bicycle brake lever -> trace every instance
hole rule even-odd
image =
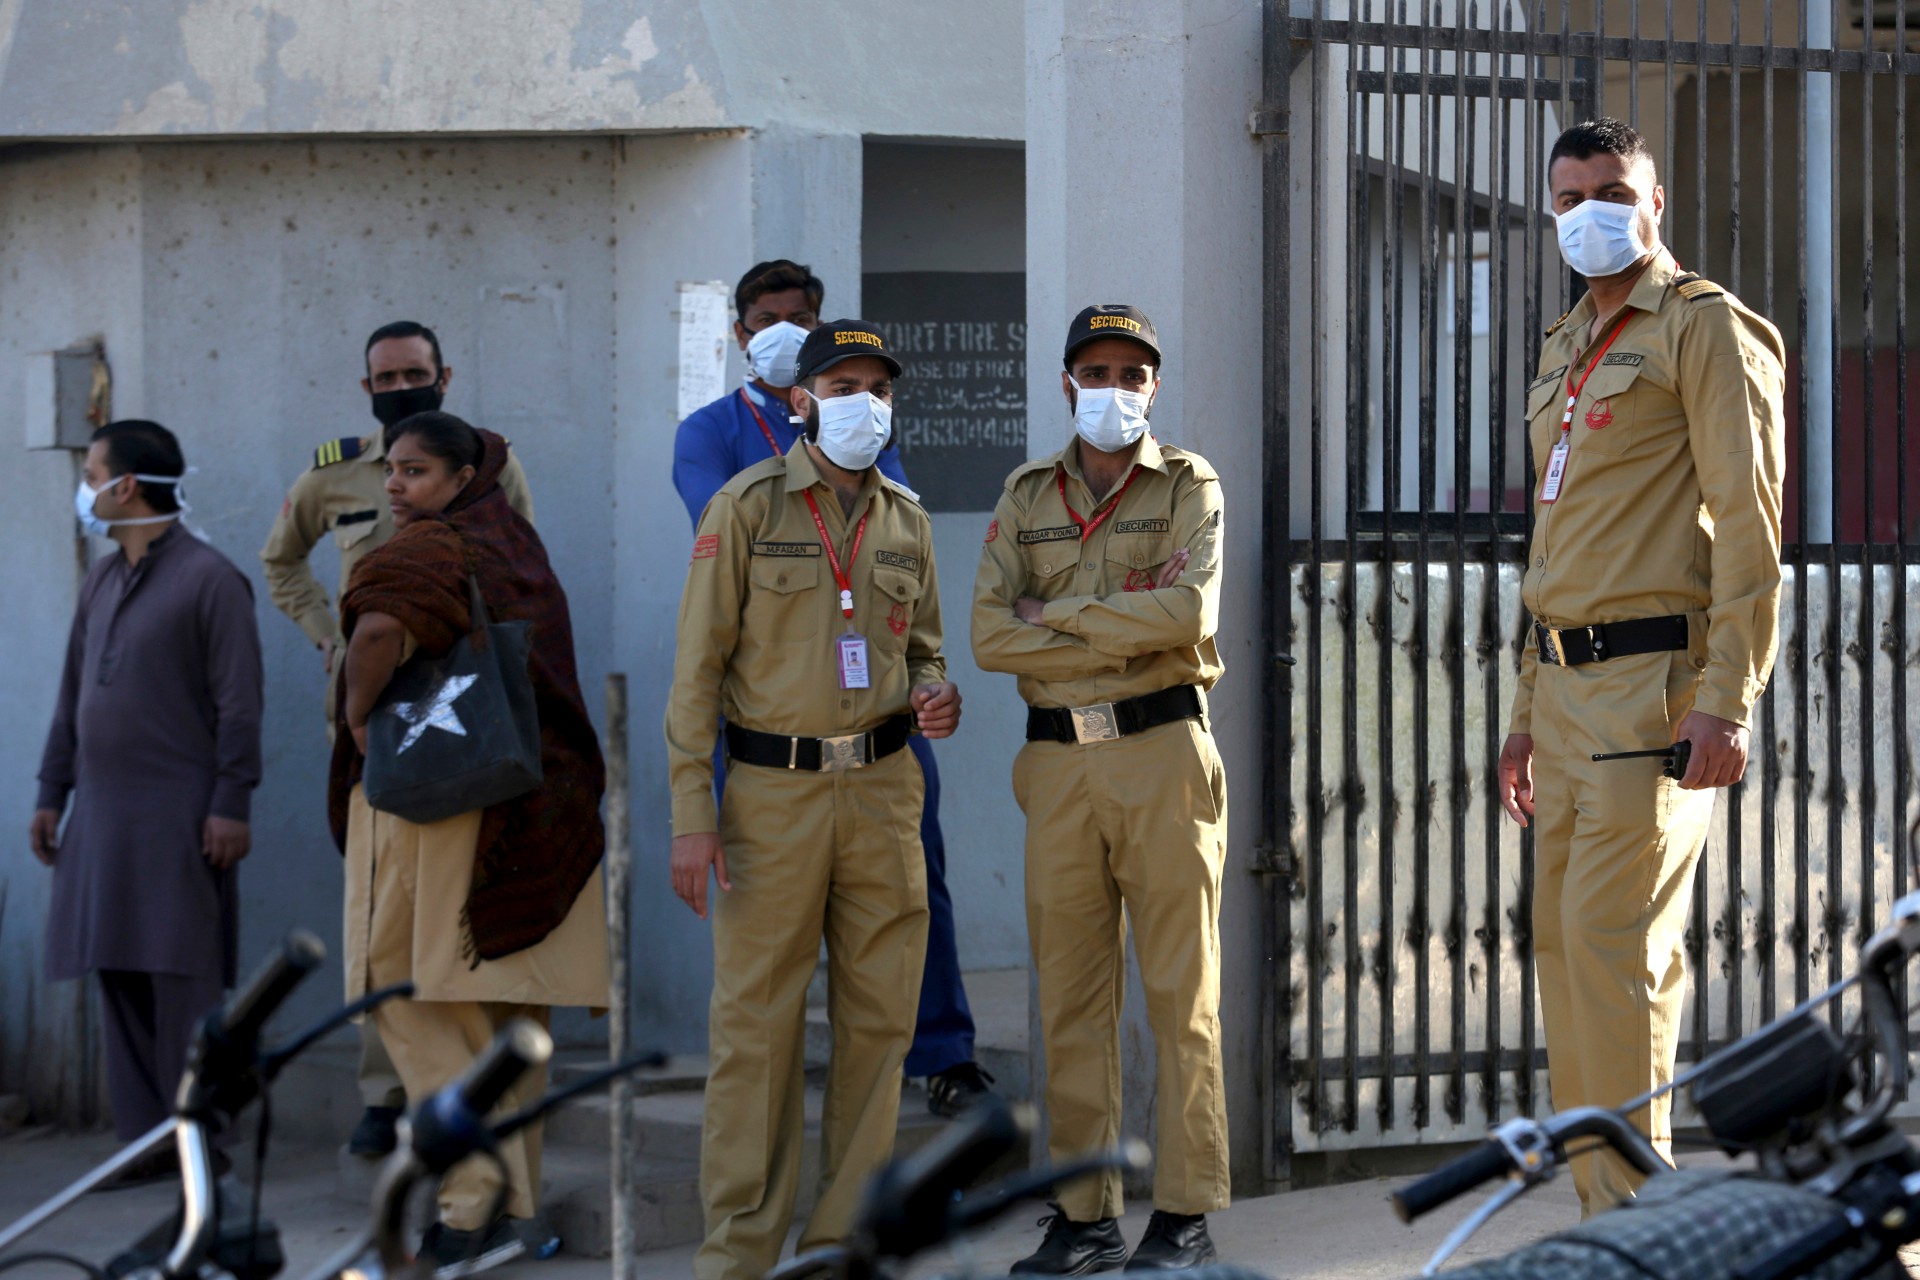
[[[1552,1179],[1558,1170],[1553,1141],[1542,1124],[1530,1118],[1520,1117],[1497,1126],[1490,1136],[1506,1150],[1512,1172],[1506,1184],[1449,1234],[1420,1273],[1424,1277],[1434,1276],[1450,1257],[1490,1219],[1527,1191]]]
[[[1491,1218],[1535,1184],[1521,1179],[1510,1179],[1501,1189],[1488,1199],[1471,1215],[1451,1232],[1428,1261],[1420,1274],[1424,1277],[1435,1276],[1448,1259]]]

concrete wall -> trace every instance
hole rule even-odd
[[[441,0],[267,0],[8,0],[0,5],[0,137],[78,138],[256,134],[645,131],[770,125],[856,134],[1016,138],[1021,127],[1021,6],[1014,0],[948,5],[929,0],[852,0],[779,12],[747,0],[677,0],[640,6],[628,0]]]
[[[1225,1058],[1236,1189],[1243,1196],[1260,1190],[1263,1154],[1261,1010],[1267,986],[1282,977],[1262,956],[1258,913],[1263,882],[1248,873],[1265,779],[1260,755],[1261,411],[1261,199],[1259,154],[1246,123],[1260,99],[1260,9],[1228,0],[1112,0],[1099,6],[1035,0],[1027,10],[1027,193],[1031,451],[1035,456],[1060,448],[1070,430],[1053,361],[1071,315],[1093,301],[1126,301],[1142,307],[1154,320],[1166,354],[1165,385],[1155,405],[1154,428],[1161,439],[1202,452],[1222,474],[1228,539],[1219,645],[1228,670],[1212,701],[1212,724],[1228,770],[1232,810],[1222,921]],[[1135,975],[1126,1010],[1123,1044],[1128,1133],[1151,1132],[1152,1046]]]

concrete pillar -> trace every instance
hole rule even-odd
[[[1259,151],[1246,122],[1260,102],[1261,10],[1226,0],[1112,0],[1098,5],[1035,0],[1027,8],[1027,147],[1030,455],[1059,449],[1072,431],[1059,386],[1057,357],[1070,316],[1090,302],[1127,302],[1142,307],[1155,322],[1167,360],[1153,424],[1159,439],[1202,452],[1223,476],[1228,541],[1220,645],[1228,669],[1211,717],[1235,797],[1224,893],[1222,1018],[1236,1188],[1242,1196],[1259,1192],[1263,1134],[1261,1012],[1269,982],[1283,977],[1262,959],[1258,908],[1263,882],[1247,874],[1265,779],[1258,744],[1262,674],[1255,651],[1261,623],[1261,275],[1262,213]],[[1152,1041],[1134,974],[1122,1035],[1128,1134],[1151,1135]],[[1035,1026],[1035,1079],[1043,1074]]]
[[[711,929],[671,893],[668,882],[669,799],[662,725],[675,645],[675,626],[692,537],[688,517],[670,481],[676,416],[677,286],[680,281],[721,280],[730,288],[754,262],[784,256],[811,265],[827,284],[830,314],[858,314],[862,147],[858,137],[804,134],[777,130],[627,137],[615,165],[616,304],[615,593],[612,668],[630,673],[634,864],[633,923],[637,1043],[685,1051],[704,1047],[711,974]],[[746,372],[737,350],[729,358],[728,387],[738,386]]]

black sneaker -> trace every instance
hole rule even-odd
[[[1078,1276],[1119,1269],[1127,1262],[1127,1248],[1114,1217],[1078,1224],[1070,1220],[1058,1203],[1051,1205],[1054,1212],[1037,1223],[1047,1229],[1043,1241],[1034,1253],[1014,1263],[1010,1270],[1011,1275],[1045,1275]]]
[[[397,1145],[397,1123],[401,1115],[401,1109],[387,1106],[368,1106],[364,1110],[349,1139],[348,1150],[351,1155],[374,1158],[383,1157],[393,1152]]]
[[[1126,1264],[1127,1271],[1186,1270],[1217,1262],[1217,1252],[1210,1236],[1204,1215],[1184,1215],[1155,1210],[1140,1244]]]
[[[429,1226],[424,1234],[419,1254],[421,1260],[432,1266],[436,1280],[454,1280],[498,1267],[526,1253],[526,1246],[510,1218],[501,1216],[483,1230],[466,1231],[450,1228],[438,1222]]]
[[[936,1116],[951,1119],[992,1094],[990,1086],[996,1079],[973,1062],[968,1061],[926,1078],[929,1111]]]

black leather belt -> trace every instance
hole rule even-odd
[[[911,718],[903,714],[889,719],[870,731],[825,738],[792,737],[761,732],[730,723],[724,726],[729,757],[734,761],[767,767],[816,772],[838,771],[863,767],[897,752],[907,744],[911,731]]]
[[[1179,686],[1122,701],[1071,708],[1028,707],[1027,740],[1082,744],[1116,739],[1179,720],[1204,716],[1199,690],[1192,686]]]
[[[1631,620],[1574,628],[1552,628],[1536,623],[1535,630],[1540,661],[1546,664],[1571,667],[1612,658],[1655,652],[1683,650],[1689,646],[1687,617],[1682,614],[1663,617]]]

